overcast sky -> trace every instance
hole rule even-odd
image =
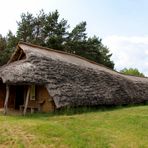
[[[1,2],[0,7],[0,33],[5,36],[10,28],[14,34],[17,28],[17,23],[15,22],[20,20],[20,14],[27,11],[31,13],[36,14],[42,9],[47,13],[53,11],[57,9],[60,13],[60,17],[67,19],[71,27],[75,26],[77,24],[82,21],[87,21],[87,32],[89,36],[95,35],[103,39],[103,43],[108,46],[110,50],[113,54],[112,58],[115,63],[115,67],[118,71],[126,67],[138,68],[143,73],[148,76],[148,28],[148,0],[12,0],[6,0]]]

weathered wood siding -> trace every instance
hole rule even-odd
[[[39,107],[41,112],[47,112],[54,111],[55,107],[52,97],[50,96],[47,90],[44,86],[41,86],[37,85],[39,86],[35,86],[35,100],[31,100],[31,98],[29,98],[28,106],[37,107]]]
[[[44,86],[36,86],[36,99],[38,100],[38,104],[39,102],[41,109],[40,107],[41,111],[42,112],[47,112],[54,111],[55,107],[52,97],[50,96],[47,90]]]

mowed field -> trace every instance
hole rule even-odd
[[[145,106],[140,106],[109,109],[102,110],[100,109],[87,109],[76,114],[68,113],[65,111],[64,113],[42,114],[37,114],[24,116],[16,115],[9,115],[5,116],[0,113],[0,148],[62,148],[148,148],[148,105],[143,105]]]

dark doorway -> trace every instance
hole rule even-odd
[[[0,82],[0,108],[3,108],[4,106],[4,102],[6,94],[6,85],[2,83],[1,79]]]
[[[19,109],[20,105],[23,105],[24,103],[24,95],[25,91],[24,86],[16,86],[16,92],[15,105],[15,109]]]

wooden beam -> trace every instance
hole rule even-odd
[[[21,60],[20,59],[23,53],[23,51],[21,49],[19,57],[18,56],[17,60]]]
[[[27,94],[25,104],[23,114],[24,116],[26,113],[26,112],[28,104],[30,93],[30,87],[29,85],[27,92]]]
[[[9,93],[9,87],[10,86],[6,85],[6,94],[4,106],[4,112],[5,116],[7,113],[8,105]]]

